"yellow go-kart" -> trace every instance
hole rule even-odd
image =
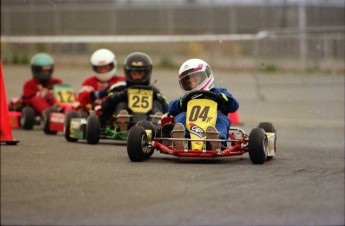
[[[242,155],[248,151],[252,163],[257,164],[263,164],[265,161],[274,157],[276,153],[276,130],[273,124],[269,122],[263,122],[259,123],[258,127],[251,130],[248,136],[242,129],[235,127],[230,127],[228,133],[229,139],[208,139],[205,135],[207,126],[215,126],[217,117],[218,107],[216,100],[216,94],[209,91],[199,90],[191,92],[185,96],[183,102],[187,104],[186,119],[186,126],[191,137],[185,138],[172,138],[170,131],[171,131],[175,122],[173,116],[167,115],[161,119],[159,128],[155,130],[146,128],[140,125],[133,126],[129,131],[128,135],[127,150],[130,160],[134,162],[140,162],[149,158],[155,150],[161,153],[181,157],[194,157],[211,158]],[[183,141],[183,148],[177,148],[172,141]],[[201,99],[202,98],[193,99],[193,96],[202,95],[209,98]],[[216,148],[211,148],[210,142],[216,142]],[[170,133],[170,136],[165,135]]]

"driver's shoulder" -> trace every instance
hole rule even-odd
[[[226,89],[221,87],[213,87],[210,91],[215,93],[219,93],[225,91],[226,91]]]

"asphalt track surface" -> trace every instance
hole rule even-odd
[[[344,225],[344,75],[308,75],[229,73],[215,71],[216,85],[226,87],[240,102],[239,114],[241,123],[240,127],[248,133],[262,121],[271,121],[277,127],[277,156],[263,165],[252,165],[248,155],[211,159],[199,159],[179,158],[155,152],[148,161],[140,163],[132,163],[127,156],[126,146],[103,140],[97,145],[89,145],[85,142],[72,143],[66,142],[62,134],[47,136],[38,126],[32,131],[13,130],[13,137],[21,142],[15,146],[1,145],[1,225],[8,225]],[[28,67],[5,66],[4,70],[7,99],[21,94],[21,86],[31,75]],[[177,81],[176,71],[154,71],[153,79],[169,100],[181,95]],[[90,68],[56,67],[55,75],[78,90],[83,79],[90,75]]]

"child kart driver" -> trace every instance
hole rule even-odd
[[[151,87],[153,91],[153,108],[151,111],[151,113],[156,115],[157,117],[167,112],[168,106],[166,99],[156,87],[150,83],[151,78],[152,68],[153,67],[151,58],[147,54],[140,52],[135,52],[128,55],[125,60],[124,65],[124,70],[126,81],[126,85],[122,86],[113,86],[113,87],[108,95],[108,97],[102,104],[102,112],[99,116],[101,125],[101,128],[103,128],[112,114],[119,115],[129,115],[128,110],[127,89],[133,86],[140,86]]]
[[[81,86],[81,90],[79,91],[78,98],[81,108],[85,113],[92,109],[96,106],[101,104],[108,94],[108,90],[112,84],[125,84],[125,80],[124,76],[120,76],[116,74],[117,61],[114,53],[107,49],[97,49],[92,55],[90,60],[94,74],[83,82]]]
[[[62,80],[57,78],[52,77],[54,67],[54,63],[53,58],[49,55],[45,53],[38,53],[32,57],[31,62],[31,69],[33,78],[25,82],[23,89],[23,94],[21,100],[22,104],[32,106],[37,113],[41,115],[44,110],[54,105],[55,101],[51,90],[55,84],[62,84]]]
[[[201,90],[205,90],[213,92],[217,95],[216,101],[220,104],[215,127],[209,126],[206,130],[206,137],[209,139],[228,139],[228,131],[231,124],[230,120],[227,116],[228,114],[236,111],[239,107],[239,102],[224,88],[214,87],[214,78],[213,73],[209,65],[205,61],[198,59],[190,59],[182,64],[179,70],[179,83],[182,89],[185,93],[186,96],[190,91]],[[182,97],[170,102],[168,107],[168,111],[174,118],[176,124],[174,125],[172,134],[173,138],[180,138],[189,137],[188,131],[185,130],[186,124],[186,109],[183,109],[183,97]],[[173,141],[177,149],[183,149],[183,141]],[[217,142],[210,142],[211,149],[215,150],[219,143]],[[203,95],[199,95],[193,98],[204,98]],[[218,137],[213,137],[215,133]]]

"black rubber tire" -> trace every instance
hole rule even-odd
[[[43,130],[45,134],[49,135],[53,135],[57,134],[57,131],[52,131],[49,129],[50,121],[50,113],[55,112],[57,111],[53,108],[48,108],[44,110],[42,114],[43,118]]]
[[[148,140],[147,135],[144,128],[141,126],[133,126],[129,131],[128,135],[127,144],[127,152],[129,157],[131,161],[136,162],[141,162],[147,159],[148,157],[148,153],[152,152],[150,151],[147,144]]]
[[[32,130],[35,123],[35,110],[30,106],[25,106],[22,110],[22,115],[20,119],[20,123],[22,128],[26,130]]]
[[[146,130],[151,130],[152,132],[152,139],[156,136],[155,131],[156,133],[155,128],[152,122],[150,121],[140,121],[135,125],[140,126],[141,126]],[[148,153],[147,151],[146,157],[148,158],[152,156],[154,151],[154,149],[151,149]]]
[[[77,118],[79,117],[79,113],[75,111],[68,111],[65,118],[64,133],[65,139],[69,142],[77,142],[78,140],[79,139],[75,138],[70,137],[70,133],[71,119],[73,118]]]
[[[249,155],[251,160],[253,164],[263,164],[267,158],[267,137],[264,130],[261,128],[255,128],[250,132],[249,137],[249,145],[248,143],[249,151]]]
[[[79,116],[77,117],[81,118],[85,118],[85,120],[88,116],[88,113],[84,111],[81,111],[77,112]]]
[[[261,122],[260,124],[259,122],[258,128],[261,128],[265,130],[265,132],[271,133],[275,133],[274,146],[274,152],[276,153],[277,148],[276,150],[277,132],[275,126],[274,127],[273,123],[269,122]],[[273,158],[272,156],[268,156],[267,159],[271,159]]]
[[[265,132],[274,133],[276,133],[276,129],[273,124],[274,123],[266,122],[261,122],[260,124],[259,122],[258,128],[261,128],[265,130]]]
[[[155,133],[155,128],[152,122],[150,121],[140,121],[136,123],[136,126],[141,126],[146,130],[152,130],[153,134],[152,133],[153,138],[155,136],[154,131]]]
[[[86,131],[86,138],[88,143],[91,144],[98,144],[100,137],[100,121],[97,115],[93,114],[90,114],[87,120]]]

